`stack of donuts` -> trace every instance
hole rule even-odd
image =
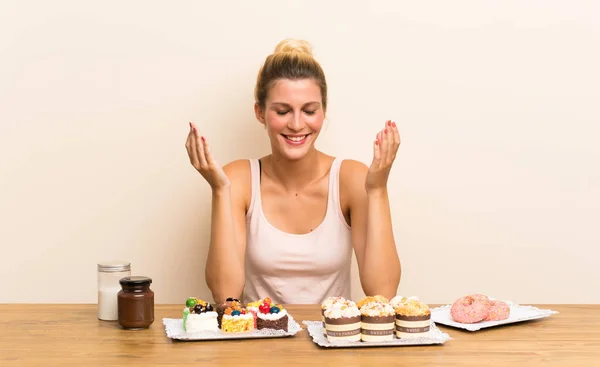
[[[506,302],[490,299],[486,296],[481,294],[472,294],[458,299],[453,304],[450,312],[453,320],[460,323],[469,324],[485,321],[497,321],[507,319],[510,315],[510,307]]]

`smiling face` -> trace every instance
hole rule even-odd
[[[272,84],[266,99],[264,109],[256,103],[255,108],[256,118],[265,125],[271,142],[272,151],[275,156],[290,160],[298,160],[304,157],[310,150],[314,149],[314,144],[322,128],[325,115],[322,104],[322,99],[320,87],[313,79],[301,79],[297,80],[279,79]]]

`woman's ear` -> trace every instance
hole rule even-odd
[[[265,125],[264,111],[262,109],[258,104],[259,103],[255,103],[254,107],[255,115],[257,119],[261,124]]]

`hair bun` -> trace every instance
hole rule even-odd
[[[275,49],[274,53],[305,53],[312,56],[312,47],[310,43],[304,40],[301,40],[288,38],[278,43]]]

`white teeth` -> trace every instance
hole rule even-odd
[[[285,135],[286,139],[293,141],[297,141],[295,142],[301,141],[307,137],[307,135],[303,135],[305,136],[286,136]]]

